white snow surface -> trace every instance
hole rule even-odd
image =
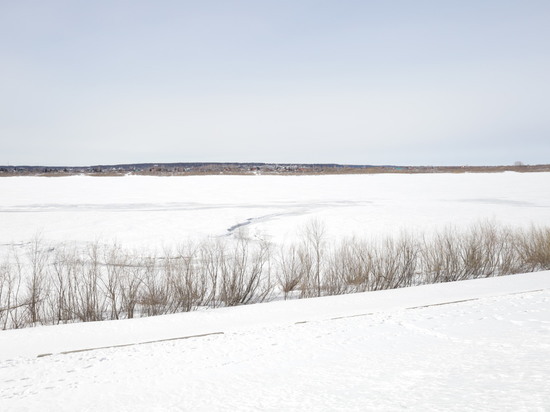
[[[347,295],[260,304],[130,320],[50,326],[0,332],[0,411],[86,411],[341,410],[396,410],[547,411],[550,403],[550,273],[543,272]],[[160,342],[150,341],[187,337]]]
[[[333,239],[355,235],[365,238],[399,234],[402,230],[413,234],[426,233],[452,225],[461,228],[487,219],[516,227],[524,227],[530,224],[547,224],[550,220],[550,173],[508,173],[331,175],[315,176],[211,176],[149,177],[144,176],[102,177],[79,176],[50,178],[42,177],[12,177],[0,179],[0,245],[25,243],[38,234],[47,240],[68,242],[115,241],[126,247],[159,249],[183,243],[189,239],[227,236],[231,227],[244,224],[250,234],[279,243],[294,239],[305,224],[314,218],[324,222],[328,236]]]

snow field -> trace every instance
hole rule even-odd
[[[5,410],[39,410],[43,411],[98,410],[144,411],[153,410],[404,410],[547,410],[550,400],[548,351],[550,347],[550,272],[475,280],[359,294],[263,304],[134,320],[45,327],[2,332],[2,347],[13,351],[0,365],[0,402]],[[36,358],[38,351],[68,349],[65,337],[93,334],[105,343],[119,343],[121,336],[142,338],[157,335],[159,330],[181,333],[208,329],[208,325],[225,334],[116,348],[110,348]],[[22,341],[33,341],[32,351]]]
[[[231,235],[228,229],[236,225],[245,224],[251,234],[279,244],[295,238],[302,227],[310,220],[317,219],[325,223],[330,239],[337,239],[356,235],[363,238],[393,235],[405,231],[412,234],[427,233],[451,225],[461,228],[487,219],[515,227],[524,227],[530,224],[546,224],[550,219],[550,192],[544,189],[550,186],[550,173],[506,173],[488,174],[346,175],[301,176],[223,176],[149,177],[143,176],[109,177],[93,177],[79,176],[54,178],[34,177],[0,178],[0,244],[26,243],[39,232],[45,240],[70,244],[100,240],[107,243],[115,241],[128,248],[159,250],[193,240]]]

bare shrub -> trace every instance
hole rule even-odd
[[[23,268],[18,254],[14,254],[14,260],[15,264],[12,267],[13,272],[9,272],[11,276],[8,277],[9,286],[8,300],[4,306],[7,308],[9,318],[8,322],[10,328],[16,329],[28,326],[28,322],[26,318],[23,310],[27,304],[26,300],[21,299],[21,290],[24,277]]]
[[[316,282],[314,257],[310,250],[305,242],[297,245],[297,253],[299,273],[299,277],[301,281],[299,285],[301,298],[314,297],[319,295]]]
[[[104,264],[106,273],[104,277],[100,278],[107,301],[107,305],[110,311],[110,319],[120,319],[124,310],[124,295],[128,291],[124,282],[128,277],[130,269],[130,260],[126,253],[123,253],[119,245],[115,244],[104,250]]]
[[[438,233],[429,241],[424,241],[421,253],[422,267],[426,283],[446,282],[453,281],[503,275],[522,272],[532,271],[532,268],[525,264],[525,250],[530,248],[531,231],[525,233],[499,227],[493,222],[484,222],[470,228],[466,231],[461,232],[451,229]]]
[[[11,275],[9,262],[3,260],[0,266],[0,302],[3,303],[8,300],[9,288],[9,282],[8,280]],[[0,306],[0,325],[3,325],[2,329],[5,329],[6,322],[5,320],[7,317],[9,309],[5,307]]]
[[[326,259],[326,233],[324,225],[318,220],[311,220],[302,228],[300,240],[288,249],[290,256],[285,263],[287,275],[286,276],[290,286],[294,280],[299,279],[299,284],[293,287],[299,286],[300,292],[300,297],[317,297],[322,295],[322,288]],[[290,269],[295,270],[296,274],[292,275],[287,271]]]
[[[50,315],[50,322],[54,324],[71,322],[75,317],[76,311],[74,307],[75,300],[72,294],[76,289],[74,282],[81,277],[77,274],[79,258],[75,249],[57,248],[53,266],[52,285],[49,299]]]
[[[142,281],[142,286],[139,298],[139,303],[144,315],[149,316],[153,316],[168,313],[169,292],[168,283],[161,268],[158,266],[156,258],[144,258],[137,266],[140,270],[136,273]]]
[[[519,235],[520,237],[518,244],[523,261],[524,267],[527,271],[550,270],[550,228],[539,228],[532,226],[528,231],[524,231]]]
[[[373,262],[374,258],[372,251],[372,246],[365,241],[357,239],[352,239],[346,247],[347,250],[341,255],[347,259],[346,271],[343,273],[345,282],[352,291],[362,292],[368,290],[373,290],[372,282],[374,274]]]
[[[314,286],[316,289],[316,295],[321,297],[321,275],[323,260],[325,252],[325,241],[326,232],[324,224],[320,221],[315,219],[307,223],[304,229],[304,234],[305,246],[307,257],[313,261],[313,278],[309,280],[312,281]]]
[[[23,315],[25,303],[21,302],[19,297],[21,285],[21,267],[16,260],[15,265],[10,262],[10,256],[6,256],[0,267],[0,322],[2,329],[26,327]]]
[[[270,248],[268,244],[264,242],[260,242],[256,247],[251,246],[251,242],[249,238],[240,236],[234,246],[226,249],[222,249],[220,279],[221,283],[219,298],[227,306],[232,306],[259,302],[264,301],[271,291],[272,287],[270,280],[270,269],[269,264],[270,252]]]
[[[285,300],[288,298],[289,294],[295,290],[303,281],[302,277],[301,264],[296,244],[291,246],[287,248],[283,247],[280,248],[279,252],[277,279],[278,285],[283,294]]]
[[[47,284],[50,278],[47,269],[48,258],[47,251],[42,242],[40,237],[36,236],[32,241],[27,252],[27,256],[30,266],[30,276],[27,277],[25,282],[26,292],[26,303],[30,325],[37,325],[41,320],[43,315],[44,301],[47,294]]]
[[[225,244],[219,239],[216,241],[203,243],[199,248],[199,268],[201,275],[205,277],[208,282],[209,290],[205,298],[204,304],[214,308],[220,306],[222,303],[219,297],[220,280],[219,280],[221,271],[224,264],[225,254]]]
[[[68,290],[70,302],[69,307],[73,317],[83,322],[96,321],[103,320],[107,299],[100,287],[101,270],[99,252],[100,254],[100,245],[96,242],[89,245],[84,255],[79,255],[77,251],[70,259],[65,261],[67,268],[67,273],[70,278],[68,282]]]
[[[460,267],[458,258],[460,251],[459,247],[456,241],[456,235],[450,228],[435,234],[433,238],[428,241],[424,241],[421,254],[422,258],[423,275],[425,280],[424,283],[435,283],[452,281],[454,276],[459,273]]]
[[[139,263],[129,262],[122,273],[120,278],[121,304],[121,309],[129,319],[134,318],[137,305],[138,305],[141,287],[143,282],[141,273],[142,273]]]
[[[513,230],[509,228],[504,228],[500,230],[500,248],[499,267],[497,275],[507,275],[526,272],[528,271],[525,267],[519,245],[521,237],[519,232],[517,230]]]
[[[326,294],[330,295],[348,293],[364,292],[368,287],[369,275],[372,270],[372,257],[366,243],[357,239],[344,239],[333,252],[330,256],[327,266],[323,288]]]
[[[405,236],[396,240],[389,238],[374,247],[371,256],[371,266],[368,285],[368,290],[378,290],[404,287],[412,285],[414,280],[417,262],[418,249],[413,241],[409,237]]]
[[[198,307],[203,305],[208,294],[208,284],[209,286],[208,272],[199,269],[199,264],[198,260],[199,252],[197,247],[190,243],[185,247],[180,247],[175,258],[170,257],[170,253],[165,253],[166,256],[163,267],[169,287],[170,312],[190,311]]]
[[[462,264],[463,268],[460,279],[469,279],[494,276],[500,274],[501,270],[501,259],[504,248],[505,235],[501,233],[494,223],[486,222],[473,227],[467,232],[460,235],[461,255]]]

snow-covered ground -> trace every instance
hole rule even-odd
[[[87,411],[338,410],[443,410],[544,411],[550,408],[550,271],[528,274],[295,301],[283,301],[149,318],[43,327],[0,332],[0,411]]]
[[[415,234],[424,233],[450,225],[462,227],[488,219],[502,224],[525,227],[531,223],[547,224],[550,220],[550,173],[507,173],[488,174],[348,175],[320,176],[226,176],[149,177],[139,176],[115,177],[13,177],[0,179],[0,244],[27,242],[39,233],[46,240],[72,242],[93,241],[118,242],[128,248],[161,248],[194,239],[229,235],[229,228],[245,224],[250,234],[263,237],[279,243],[295,238],[301,227],[314,218],[323,222],[331,238],[347,236],[374,237],[407,231]]]

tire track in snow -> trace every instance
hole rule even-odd
[[[78,349],[56,353],[46,353],[37,355],[37,358],[39,358],[56,355],[62,355],[100,350],[105,349],[120,348],[125,347],[142,345],[165,342],[172,341],[189,339],[208,336],[215,335],[223,335],[225,332],[212,332],[208,333],[179,337],[171,338],[141,342],[123,344],[89,348],[82,349]]]

